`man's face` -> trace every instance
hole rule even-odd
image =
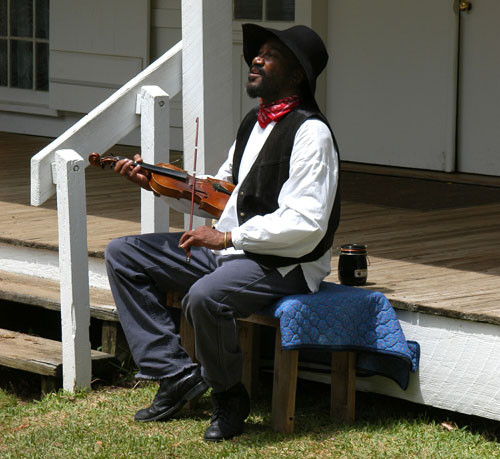
[[[248,80],[246,88],[248,95],[253,98],[260,97],[264,104],[270,103],[285,97],[296,94],[297,88],[296,80],[292,75],[292,69],[290,53],[277,39],[268,39],[260,49],[256,57],[252,60],[252,64],[249,71]]]

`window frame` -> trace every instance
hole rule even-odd
[[[36,49],[37,43],[46,43],[49,47],[50,38],[38,38],[36,35],[36,12],[37,4],[36,0],[32,0],[33,10],[32,37],[23,37],[13,36],[11,30],[12,26],[10,18],[11,6],[12,0],[7,0],[7,35],[1,35],[0,38],[7,41],[7,86],[0,86],[0,110],[25,113],[42,114],[46,115],[57,116],[57,111],[49,108],[49,103],[50,83],[47,90],[36,89],[37,65],[37,56]],[[33,62],[32,88],[20,88],[11,86],[11,44],[12,40],[28,42],[32,44],[33,54],[32,58]],[[48,58],[50,63],[50,54]]]
[[[268,20],[266,16],[267,8],[267,2],[270,0],[262,0],[262,9],[261,11],[262,15],[262,19],[236,19],[234,16],[234,0],[233,1],[233,16],[232,21],[238,21],[243,23],[248,21],[255,22],[273,23],[279,24],[284,23],[286,24],[291,23],[295,23],[297,15],[297,0],[294,1],[294,20],[290,21],[291,20],[276,20],[272,21]]]
[[[233,43],[242,43],[242,34],[241,25],[247,23],[252,23],[266,27],[277,29],[284,29],[299,24],[311,26],[312,20],[312,4],[313,0],[295,0],[295,21],[274,21],[258,20],[232,19],[233,39]]]

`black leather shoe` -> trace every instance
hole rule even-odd
[[[230,439],[242,433],[244,426],[244,420],[248,417],[250,410],[250,399],[247,391],[243,384],[239,383],[227,391],[216,393],[212,392],[213,413],[210,426],[206,430],[204,436],[204,440],[209,441],[218,441]]]
[[[177,381],[167,380],[162,380],[160,387],[150,407],[138,411],[135,416],[135,420],[140,422],[157,421],[165,421],[171,418],[182,409],[187,402],[200,396],[208,390],[208,386],[201,376],[200,370],[196,367],[195,371],[182,376]]]

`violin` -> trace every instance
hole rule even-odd
[[[189,174],[184,170],[171,164],[161,163],[154,165],[133,161],[132,165],[142,167],[140,168],[150,172],[149,184],[152,190],[160,195],[180,199],[184,199],[193,200],[198,205],[199,209],[206,212],[215,218],[219,218],[235,186],[232,183],[212,178],[197,178]],[[89,162],[94,166],[104,168],[107,166],[114,167],[115,163],[123,159],[130,159],[123,157],[110,155],[110,154],[99,155],[98,153],[93,153],[89,155]]]

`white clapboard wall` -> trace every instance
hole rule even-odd
[[[50,43],[50,93],[49,104],[52,109],[83,113],[87,113],[105,99],[149,64],[149,2],[132,0],[51,0],[50,11],[51,36]]]

